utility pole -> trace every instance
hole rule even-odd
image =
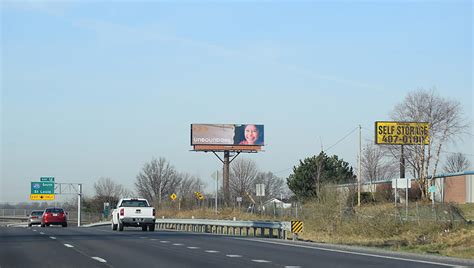
[[[219,170],[217,170],[216,173],[216,181],[215,198],[215,212],[217,215],[218,211],[218,188],[219,174]]]
[[[81,205],[82,189],[82,184],[78,184],[78,215],[77,213],[78,217],[78,222],[77,226],[80,227],[81,225]]]
[[[358,206],[360,206],[361,200],[361,178],[362,174],[361,163],[362,143],[361,142],[361,125],[359,125],[359,150],[358,167],[358,181],[357,179],[358,185]]]

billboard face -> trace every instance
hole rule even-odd
[[[191,145],[230,145],[228,146],[236,145],[240,145],[244,146],[247,145],[256,146],[254,145],[263,146],[264,144],[264,125],[252,124],[191,124]]]
[[[376,139],[374,143],[379,144],[402,145],[419,145],[423,144],[425,145],[429,144],[430,137],[429,134],[429,123],[423,122],[387,122],[379,121],[375,123],[375,135]]]

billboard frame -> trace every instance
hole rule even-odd
[[[430,133],[430,123],[428,122],[423,122],[403,121],[375,121],[374,127],[375,135],[375,139],[374,141],[376,145],[405,145],[409,146],[414,145],[429,145],[430,143],[431,138]],[[377,128],[379,123],[383,123],[402,124],[414,124],[427,125],[428,129],[428,135],[425,137],[421,136],[423,141],[424,142],[405,142],[401,143],[389,142],[378,142],[378,138]],[[404,136],[409,136],[407,135],[401,135]],[[419,135],[414,135],[417,136]]]

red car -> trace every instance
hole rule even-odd
[[[67,227],[67,213],[61,208],[47,208],[43,213],[41,221],[41,227],[43,227],[51,225],[62,225],[62,227]]]

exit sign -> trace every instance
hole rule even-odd
[[[54,182],[54,177],[41,177],[40,180],[42,182]]]
[[[43,181],[45,182],[31,182],[31,194],[54,194],[54,182],[47,182]]]

